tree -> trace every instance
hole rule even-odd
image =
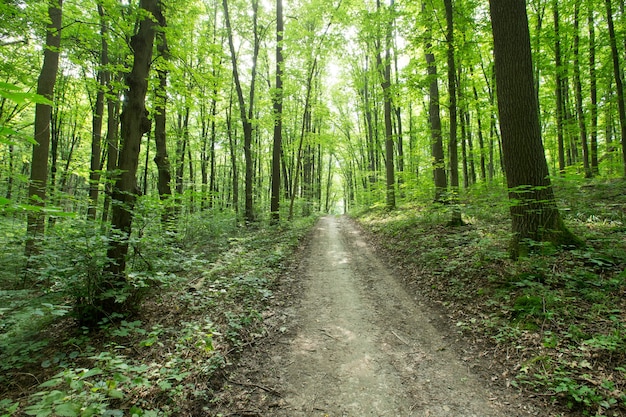
[[[45,203],[48,174],[48,164],[51,124],[51,103],[36,103],[34,137],[37,144],[33,146],[31,165],[31,171],[28,195],[30,204],[39,207],[43,207]],[[62,0],[50,0],[48,7],[49,22],[47,26],[44,54],[44,59],[37,85],[37,93],[49,100],[53,100],[53,94],[56,81],[59,63],[59,53],[61,38],[62,12]],[[45,226],[45,219],[43,210],[33,210],[28,214],[27,225],[27,238],[25,252],[27,257],[36,254],[38,250],[37,240],[43,235]]]
[[[108,262],[104,269],[104,279],[99,289],[101,293],[96,305],[97,315],[118,312],[124,309],[124,304],[117,301],[117,292],[123,289],[126,283],[125,270],[131,232],[133,211],[138,191],[136,180],[142,136],[150,130],[151,123],[147,117],[145,102],[157,23],[152,19],[159,21],[161,13],[160,0],[141,0],[140,6],[146,13],[140,22],[138,32],[131,37],[130,45],[133,51],[134,59],[131,71],[126,78],[128,89],[121,117],[121,131],[122,145],[119,155],[118,169],[121,173],[117,179],[112,194],[112,228],[119,233],[111,240],[107,252]]]
[[[574,23],[575,32],[574,37],[574,78],[576,109],[577,118],[578,118],[579,133],[582,149],[583,165],[585,178],[591,178],[593,174],[591,169],[589,153],[589,148],[587,138],[587,132],[583,102],[579,53],[580,49],[580,0],[575,0]]]
[[[395,191],[395,182],[393,126],[392,125],[392,104],[391,81],[391,62],[390,53],[392,29],[392,23],[391,19],[385,19],[382,26],[385,26],[385,33],[379,37],[383,37],[385,52],[385,56],[383,61],[381,40],[377,39],[377,64],[381,79],[381,86],[383,93],[384,111],[385,139],[385,162],[386,184],[386,207],[391,210],[395,208],[396,204]],[[381,12],[380,0],[377,0],[377,10],[380,15]],[[388,10],[385,14],[389,13]]]
[[[439,100],[440,100],[438,81],[437,68],[433,51],[431,29],[427,26],[425,40],[425,56],[429,80],[429,121],[431,137],[431,152],[433,163],[433,174],[435,189],[434,201],[439,202],[443,202],[447,191],[447,177],[445,169],[445,159],[441,127],[441,121]],[[425,2],[422,5],[422,11],[425,11]]]
[[[231,57],[233,76],[239,104],[240,114],[244,135],[245,182],[244,183],[245,205],[244,217],[247,222],[252,222],[254,218],[253,195],[253,165],[252,156],[253,122],[254,108],[255,86],[257,70],[257,61],[259,53],[260,43],[258,27],[258,0],[251,0],[253,25],[253,34],[254,38],[253,45],[252,68],[248,105],[246,105],[242,87],[239,75],[239,71],[228,5],[228,0],[223,0],[224,15]]]
[[[588,0],[587,4],[588,12],[587,19],[589,38],[589,66],[590,112],[591,125],[590,126],[590,154],[592,175],[596,175],[599,173],[598,160],[598,110],[597,87],[596,62],[596,53],[594,9],[592,5],[592,0]]]
[[[160,60],[156,69],[159,83],[155,93],[154,136],[155,140],[156,150],[154,161],[157,167],[158,175],[157,189],[161,199],[166,201],[172,196],[171,183],[171,168],[167,148],[166,118],[167,110],[167,82],[169,55],[166,32],[165,33],[166,23],[165,17],[162,13],[159,17],[159,23],[161,30],[156,34],[157,40],[157,50]],[[162,220],[165,224],[169,221],[172,211],[168,206],[163,213]]]
[[[460,210],[457,203],[458,199],[459,185],[458,159],[457,116],[457,95],[455,59],[454,25],[452,0],[444,0],[447,26],[446,31],[448,74],[448,84],[450,127],[449,149],[450,171],[450,183],[452,196],[451,202],[454,206],[452,212],[452,217],[449,224],[453,226],[463,225]]]
[[[580,245],[581,241],[566,228],[557,208],[547,166],[539,125],[536,98],[533,85],[533,72],[528,23],[525,0],[514,0],[506,2],[490,0],[490,11],[494,44],[494,51],[498,105],[502,138],[503,156],[509,194],[513,236],[511,244],[511,256],[516,257],[528,251],[528,240],[549,242],[559,245]]]
[[[612,8],[611,0],[605,0],[611,50],[617,96],[618,106],[619,121],[621,129],[621,138],[623,162],[623,175],[626,176],[626,100],[624,92],[622,73],[620,68],[619,55],[617,48],[616,32],[615,32]]]
[[[270,210],[273,221],[278,221],[280,216],[279,212],[280,204],[281,161],[282,133],[283,101],[283,68],[284,64],[283,49],[283,35],[284,29],[282,0],[276,0],[276,64],[275,87],[275,94],[273,103],[274,117],[275,118],[274,125],[272,149],[271,199]]]
[[[95,220],[97,209],[99,193],[99,186],[101,174],[101,156],[102,130],[104,113],[105,91],[109,82],[109,72],[106,67],[108,66],[108,43],[107,39],[108,25],[104,16],[104,12],[102,4],[98,3],[97,8],[100,19],[100,38],[101,43],[100,58],[100,67],[97,72],[97,87],[95,104],[93,109],[92,126],[91,159],[90,163],[89,184],[89,203],[87,217],[91,220]]]

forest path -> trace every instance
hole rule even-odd
[[[435,314],[410,295],[379,260],[361,233],[349,219],[326,216],[318,222],[301,262],[290,278],[293,285],[303,285],[301,293],[285,300],[286,304],[274,311],[268,322],[275,320],[276,337],[243,356],[241,365],[230,378],[232,385],[228,400],[220,403],[233,415],[294,416],[455,416],[515,416],[529,413],[509,403],[505,407],[482,379],[472,373],[451,347],[451,336],[442,333],[432,323]]]

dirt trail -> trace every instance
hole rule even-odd
[[[510,416],[536,414],[522,405],[504,404],[499,394],[491,392],[487,384],[471,372],[468,365],[459,359],[450,345],[449,337],[436,329],[432,323],[434,313],[410,296],[377,258],[369,244],[347,218],[324,217],[319,221],[294,279],[304,286],[301,296],[293,305],[284,308],[273,318],[283,333],[273,345],[263,347],[250,357],[244,357],[242,367],[230,380],[244,392],[231,392],[230,415],[299,416],[481,416]]]

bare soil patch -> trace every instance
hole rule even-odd
[[[214,399],[217,409],[214,415],[241,416],[497,416],[555,415],[526,401],[511,390],[503,389],[496,374],[489,376],[489,369],[480,368],[485,363],[464,356],[459,350],[458,333],[442,331],[444,318],[418,295],[408,293],[397,276],[380,260],[363,232],[348,218],[324,217],[318,222],[298,266],[286,276],[275,293],[275,305],[265,313],[269,336],[244,354],[219,395]]]

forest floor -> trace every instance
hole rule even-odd
[[[456,326],[424,297],[407,290],[401,270],[388,267],[371,243],[371,236],[349,218],[327,216],[319,220],[301,256],[301,261],[282,281],[275,293],[275,303],[266,315],[265,325],[272,329],[264,339],[246,351],[214,402],[218,407],[214,415],[223,416],[421,416],[556,416],[561,414],[539,399],[529,399],[508,384],[499,367],[480,354],[480,347],[462,336]]]
[[[0,227],[10,239],[0,255],[0,416],[136,416],[140,417],[349,416],[547,416],[626,416],[626,181],[602,180],[583,184],[562,180],[558,185],[559,204],[569,228],[587,243],[583,248],[560,248],[537,243],[529,257],[513,260],[509,258],[510,222],[505,189],[475,188],[460,203],[465,226],[447,227],[453,206],[435,205],[418,195],[392,212],[375,205],[347,217],[306,218],[276,225],[257,224],[241,228],[229,213],[202,213],[186,218],[175,235],[164,234],[155,215],[138,217],[143,235],[134,245],[132,280],[142,300],[135,315],[104,320],[92,329],[81,327],[71,307],[105,259],[107,237],[94,225],[79,219],[60,220],[49,232],[43,258],[46,264],[32,288],[25,288],[20,280],[23,226],[18,217],[0,218]]]

